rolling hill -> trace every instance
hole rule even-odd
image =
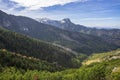
[[[120,49],[117,49],[119,50],[115,50],[110,52],[99,53],[93,54],[92,55],[87,58],[89,59],[87,59],[82,63],[85,65],[87,65],[98,62],[108,61],[116,59],[120,59]]]

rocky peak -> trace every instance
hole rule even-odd
[[[71,23],[71,20],[69,18],[65,18],[61,20],[64,21],[66,23]]]

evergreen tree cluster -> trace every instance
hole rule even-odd
[[[65,50],[59,47],[53,45],[49,43],[44,42],[39,40],[34,39],[27,36],[21,35],[23,34],[18,34],[14,32],[12,32],[8,30],[6,30],[2,28],[0,28],[0,49],[5,49],[9,51],[17,53],[30,57],[38,58],[38,59],[46,61],[50,63],[52,63],[56,65],[62,66],[67,68],[74,67],[78,67],[82,64],[78,64],[78,62],[74,61],[74,62],[73,64],[73,59],[77,59],[76,55],[71,52]],[[79,65],[76,65],[77,64]]]

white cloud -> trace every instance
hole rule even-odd
[[[30,10],[35,10],[39,9],[43,7],[47,7],[57,5],[64,5],[68,3],[75,2],[84,2],[88,0],[10,0],[10,1],[18,3],[17,4],[17,5],[25,7],[29,9]]]

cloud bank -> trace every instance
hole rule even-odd
[[[39,9],[43,7],[47,7],[57,5],[63,5],[73,2],[84,2],[88,0],[9,0],[13,2],[14,2],[19,6],[25,7],[30,10],[35,10]]]

